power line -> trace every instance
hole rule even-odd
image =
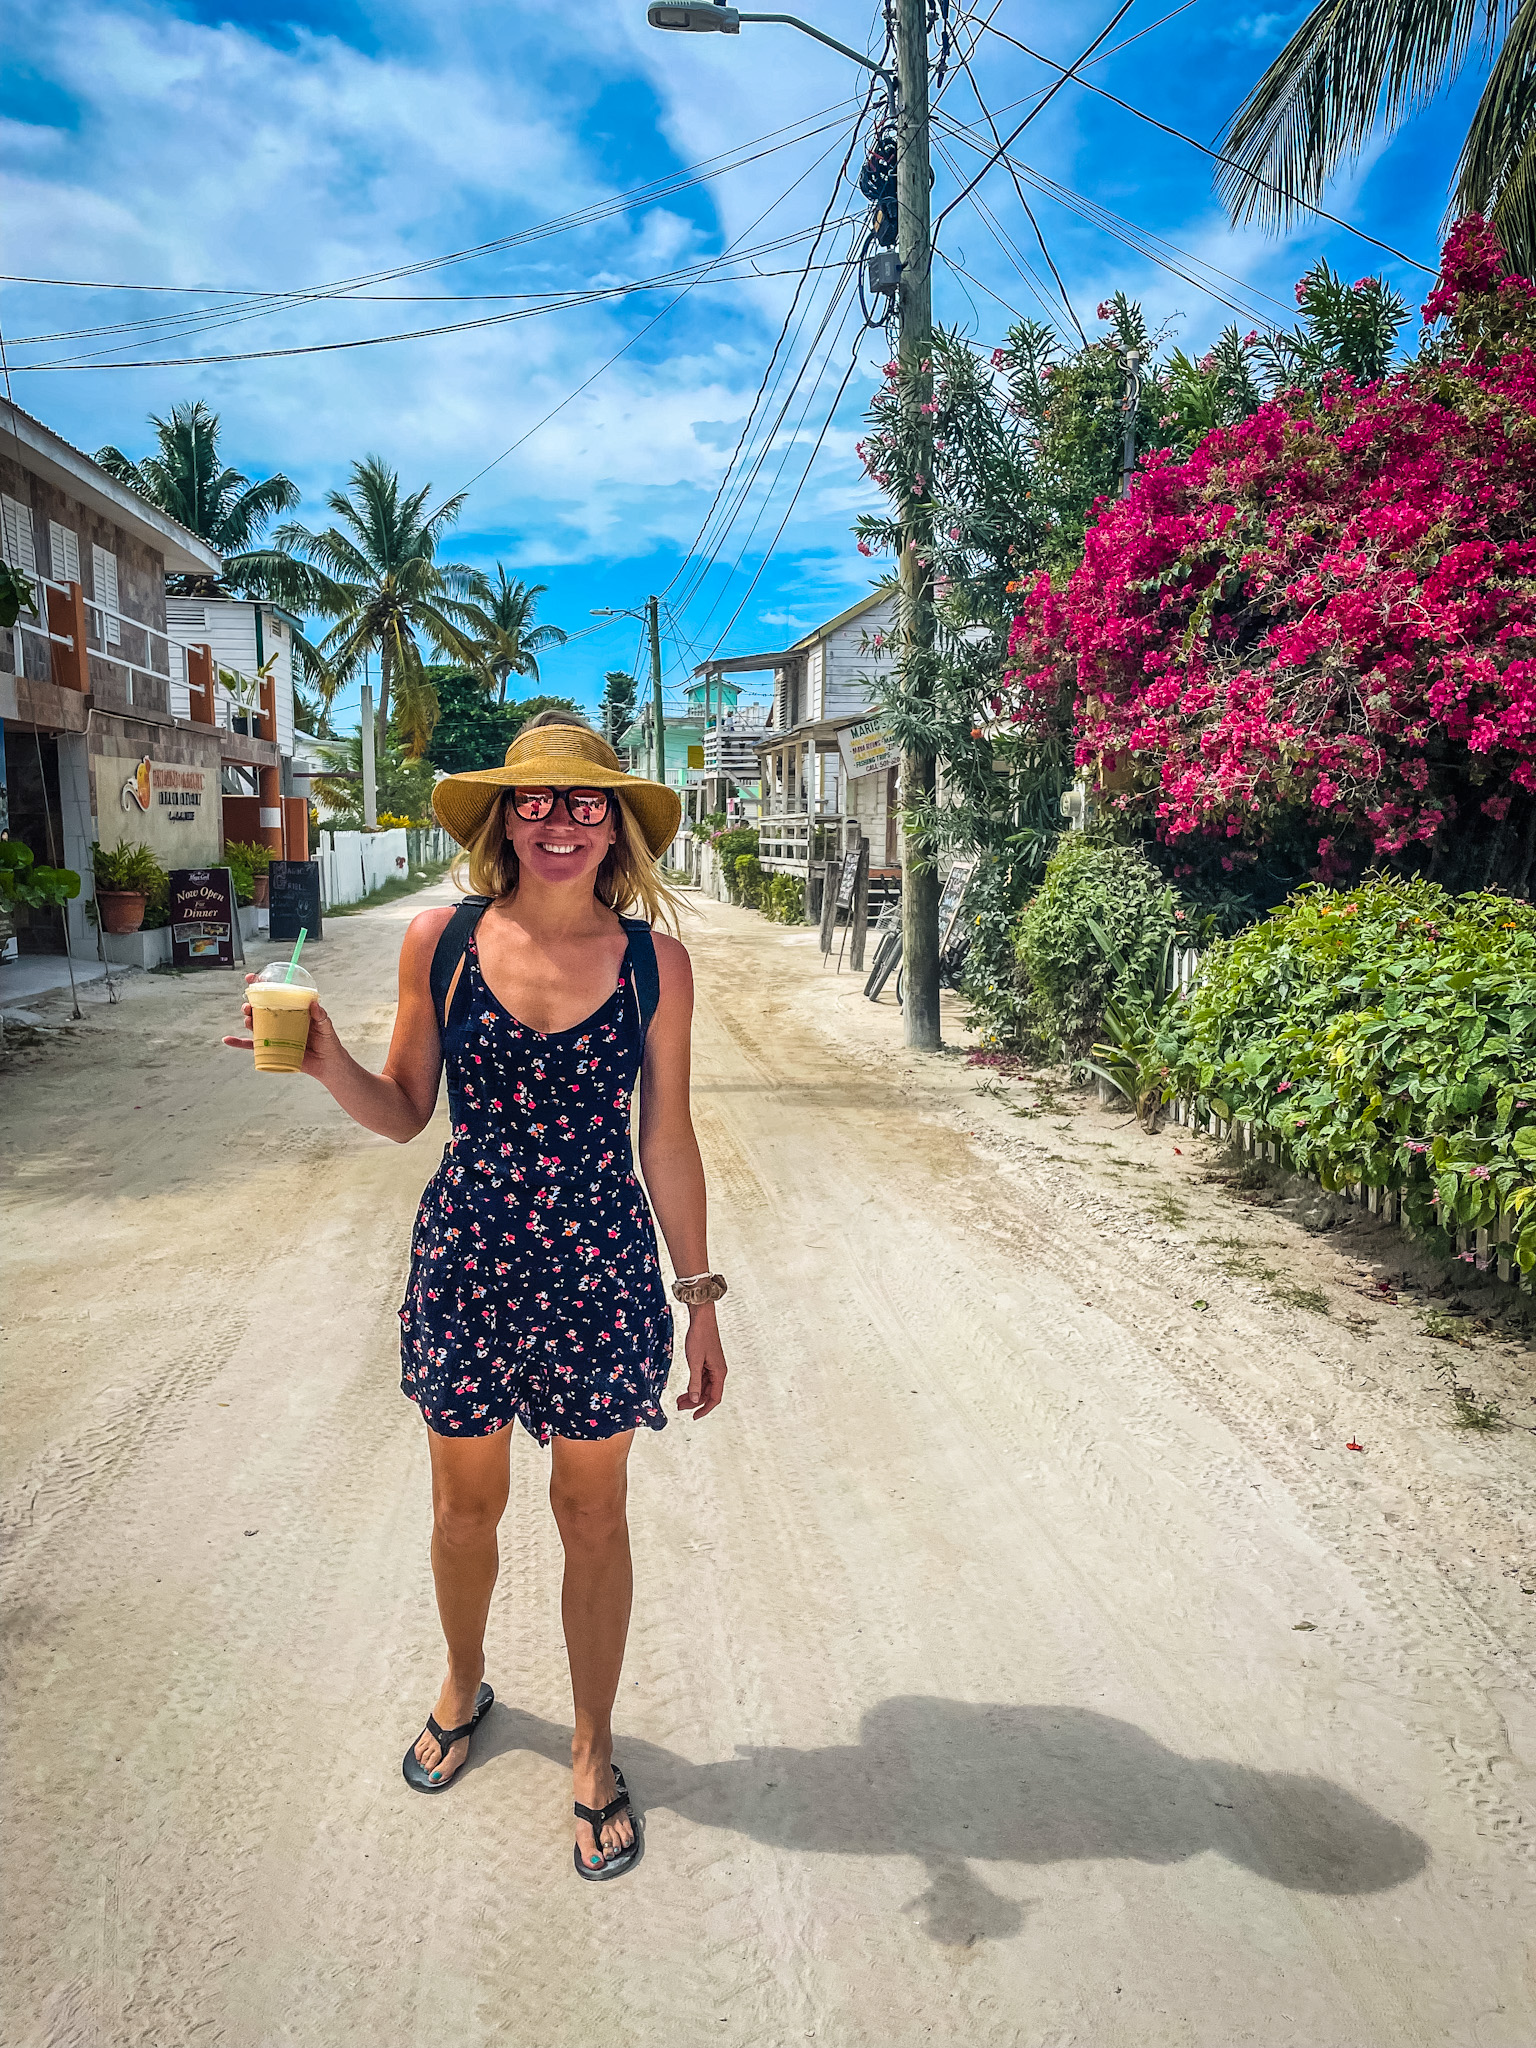
[[[1010,134],[1005,142],[1000,143],[969,184],[946,205],[933,223],[930,238],[931,246],[944,220],[984,177],[993,164],[1000,160],[1025,128],[1033,121],[1080,66],[1099,48],[1134,4],[1136,0],[1122,0],[1122,4],[1104,29],[1063,74],[1040,98],[1038,102]]]
[[[691,283],[595,371],[531,427],[469,479],[460,489],[466,491],[513,453],[609,369],[675,308],[693,287]],[[828,149],[764,210],[716,260],[724,262],[737,251],[740,243],[762,223],[830,153]],[[817,240],[812,242],[810,255],[814,255],[821,229],[818,229]],[[824,210],[821,228],[825,226],[826,214]]]
[[[76,370],[112,371],[151,368],[177,368],[276,359],[349,351],[504,326],[558,312],[630,297],[642,292],[672,289],[682,284],[751,282],[758,278],[798,275],[799,271],[753,271],[740,277],[710,278],[709,273],[725,259],[722,253],[694,264],[647,279],[571,293],[559,299],[515,311],[376,336],[262,349],[167,357],[99,361],[87,356],[16,366],[32,374]],[[803,240],[816,230],[803,229],[740,253],[747,257],[773,253]]]
[[[743,451],[769,387],[781,349],[798,306],[820,238],[820,232],[807,253],[806,274],[798,283],[766,364],[745,423],[696,534],[662,594],[669,593],[700,548]],[[861,128],[869,112],[876,83],[871,79],[819,226],[823,233],[849,167]],[[681,600],[685,605],[699,581],[696,576]],[[887,26],[886,48],[890,38]]]
[[[1046,244],[1042,230],[1024,194],[1023,187],[1011,158],[1004,155],[1020,204],[1038,240],[1041,251],[1055,281],[1063,304],[1084,346],[1088,346],[1088,338],[1069,296],[1064,282]],[[1002,142],[996,121],[986,104],[971,65],[969,52],[961,52],[960,61],[968,78],[977,104],[986,119],[995,143],[1002,149]],[[977,211],[984,211],[977,202]]]
[[[1223,165],[1237,170],[1250,181],[1363,240],[1428,275],[1437,275],[1437,270],[1341,218],[1301,198],[1286,188],[1260,176],[1236,159],[1213,148],[1067,69],[993,25],[989,17],[983,28],[1026,55],[1062,74],[1060,84],[1070,78],[1085,90],[1107,100],[1140,120]]]

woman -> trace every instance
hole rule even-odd
[[[484,1678],[483,1636],[498,1566],[497,1527],[508,1497],[512,1419],[552,1449],[551,1502],[565,1551],[562,1610],[574,1697],[575,1869],[599,1881],[632,1869],[642,1847],[622,1775],[613,1764],[611,1715],[624,1653],[633,1584],[626,1517],[626,1465],[636,1427],[662,1428],[673,1331],[650,1212],[632,1171],[629,1102],[640,1079],[639,1163],[676,1274],[672,1293],[689,1305],[688,1386],[676,1405],[700,1420],[720,1403],[726,1374],[714,1307],[726,1284],[708,1269],[705,1182],[688,1106],[691,968],[682,944],[621,913],[640,908],[651,922],[672,909],[655,862],[675,834],[681,808],[675,792],[624,773],[609,745],[569,715],[542,714],[523,728],[500,769],[445,778],[433,790],[434,813],[468,854],[469,879],[489,907],[427,910],[412,920],[402,947],[397,1018],[382,1075],[358,1066],[317,1003],[303,1065],[362,1126],[403,1143],[427,1126],[446,1062],[453,1133],[417,1216],[402,1322],[402,1386],[426,1421],[434,1511],[431,1557],[448,1669],[427,1726],[402,1763],[407,1782],[424,1793],[444,1790],[468,1758],[471,1735],[493,1700]]]

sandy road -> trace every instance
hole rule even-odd
[[[621,1762],[649,1817],[646,1862],[623,1884],[583,1888],[571,1872],[556,1558],[540,1453],[520,1439],[489,1653],[499,1703],[451,1795],[414,1798],[398,1768],[438,1681],[421,1429],[396,1390],[395,1314],[410,1216],[441,1133],[401,1150],[357,1131],[309,1084],[263,1078],[214,1045],[229,984],[142,977],[82,1032],[4,1069],[5,1587],[9,1610],[4,2042],[23,2048],[277,2048],[696,2043],[1266,2048],[1528,2048],[1536,2033],[1528,1944],[1536,1918],[1536,1708],[1514,1606],[1478,1605],[1394,1513],[1374,1467],[1288,1437],[1273,1417],[1286,1386],[1318,1383],[1320,1350],[1295,1325],[1233,1295],[1200,1350],[1178,1337],[1193,1255],[1142,1233],[1119,1256],[1083,1217],[1075,1168],[989,1141],[969,1100],[890,1048],[895,1024],[820,973],[808,940],[708,906],[698,933],[697,1117],[713,1184],[715,1258],[731,1274],[729,1408],[640,1443],[632,1468],[639,1598],[619,1713]],[[394,950],[414,902],[335,924],[315,968],[348,1041],[376,1059],[389,1028]],[[1530,1435],[1487,1451],[1529,1528]]]

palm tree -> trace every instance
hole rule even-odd
[[[259,583],[273,551],[255,546],[270,520],[300,503],[300,492],[289,478],[279,473],[257,483],[219,462],[220,419],[199,400],[174,406],[168,418],[150,415],[159,451],[136,463],[111,444],[98,450],[94,460],[115,479],[204,539],[225,558],[222,577],[186,575],[167,579],[173,594],[196,596],[221,594],[225,590],[247,595],[249,582]]]
[[[540,681],[537,654],[552,646],[566,645],[569,635],[558,626],[533,624],[539,598],[548,590],[543,584],[529,585],[508,577],[501,563],[496,563],[496,585],[488,585],[484,603],[471,607],[466,619],[479,645],[484,666],[497,683],[499,702],[505,703],[508,678],[514,673]]]
[[[422,669],[422,640],[488,681],[488,672],[472,628],[479,607],[470,601],[491,595],[486,579],[467,564],[437,561],[436,552],[444,530],[458,519],[466,494],[459,492],[427,515],[431,485],[402,497],[398,474],[375,455],[353,465],[348,492],[330,491],[325,501],[338,522],[317,533],[297,523],[279,528],[273,539],[301,575],[309,608],[335,621],[319,646],[338,682],[356,674],[370,652],[378,654],[380,684],[377,716],[380,747],[388,738],[392,695],[396,718],[412,758],[419,758],[428,743],[436,713],[436,688]]]
[[[1530,88],[1536,69],[1536,0],[1322,0],[1309,14],[1234,117],[1223,147],[1234,161],[1220,172],[1216,183],[1235,221],[1254,217],[1271,226],[1289,222],[1301,202],[1315,202],[1342,159],[1359,154],[1379,115],[1391,129],[1401,125],[1458,75],[1474,47],[1493,61],[1457,165],[1451,197],[1452,212],[1487,214],[1519,271],[1536,275],[1536,96]]]

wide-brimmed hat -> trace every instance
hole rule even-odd
[[[594,787],[619,790],[639,822],[652,855],[658,858],[675,837],[681,818],[681,800],[677,792],[656,781],[631,775],[621,768],[616,752],[600,735],[586,726],[549,724],[523,731],[507,750],[503,768],[453,774],[438,781],[432,790],[432,808],[437,819],[459,844],[468,846],[479,833],[500,793],[511,787]]]

